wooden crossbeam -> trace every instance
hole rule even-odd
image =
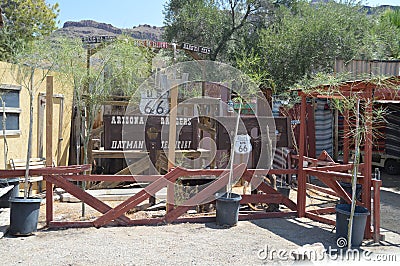
[[[340,175],[344,173],[331,172],[327,173],[326,172],[312,171],[306,171],[310,174],[317,177],[319,179],[325,184],[336,192],[338,196],[344,199],[347,203],[351,204],[351,199],[349,196],[336,180],[329,177],[329,175],[332,177]],[[364,206],[362,205],[364,204],[357,200],[357,205]]]
[[[104,214],[112,208],[103,202],[94,197],[77,186],[65,179],[69,176],[44,176],[45,180],[63,189],[69,193],[82,201],[98,211]],[[121,216],[117,221],[122,224],[126,224],[131,220],[125,216]]]
[[[188,210],[192,207],[201,204],[203,204],[205,200],[209,199],[211,197],[215,197],[214,194],[220,190],[228,184],[229,176],[229,170],[225,170],[220,177],[198,193],[189,199],[185,201],[182,205],[175,208],[165,215],[165,220],[167,223],[171,223]],[[240,177],[244,172],[246,168],[246,164],[241,164],[234,167],[233,172],[233,181]]]
[[[262,191],[272,198],[273,196],[277,195],[281,195],[281,202],[277,203],[282,204],[284,205],[293,211],[297,210],[297,206],[296,203],[273,188],[265,183],[263,180],[259,180],[259,184],[257,184],[257,189],[258,189]],[[250,183],[252,183],[253,173],[256,171],[246,171],[242,178],[246,181]]]
[[[98,218],[93,222],[96,227],[100,227],[110,222],[118,217],[122,215],[127,211],[135,207],[142,202],[152,196],[155,196],[156,193],[168,184],[168,182],[172,182],[176,180],[180,176],[183,171],[181,168],[176,168],[169,172],[165,176],[161,177],[133,196],[124,201],[113,209],[110,210],[102,216]]]
[[[307,211],[306,213],[305,211],[305,217],[306,217],[313,220],[327,224],[332,225],[336,225],[336,221],[334,220],[329,219]]]

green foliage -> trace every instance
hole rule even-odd
[[[234,59],[234,53],[241,49],[238,45],[242,43],[243,36],[251,34],[255,30],[253,25],[262,24],[266,17],[267,12],[273,7],[271,0],[238,0],[234,1],[222,0],[197,0],[193,1],[183,0],[169,0],[165,6],[164,14],[166,27],[164,36],[167,41],[173,41],[178,43],[185,42],[192,43],[197,45],[210,47],[213,51],[209,58],[212,60],[228,61]]]
[[[53,31],[56,29],[56,19],[58,15],[58,4],[52,5],[47,4],[44,0],[3,0],[0,2],[3,13],[4,21],[4,27],[0,31],[0,60],[7,61],[24,49],[24,46],[36,38],[49,35]]]
[[[53,40],[53,50],[51,50],[51,61],[54,62],[59,76],[66,84],[73,85],[75,103],[78,108],[86,111],[86,116],[81,118],[86,121],[86,132],[81,132],[82,139],[84,139],[85,160],[87,161],[87,149],[90,138],[95,117],[104,101],[115,95],[132,96],[141,82],[150,75],[151,67],[151,60],[154,55],[146,48],[141,48],[136,46],[132,38],[127,36],[121,36],[112,42],[99,44],[92,46],[84,47],[80,39],[61,38]],[[87,62],[89,54],[90,61],[89,68]]]
[[[375,30],[380,33],[381,40],[380,44],[386,48],[386,57],[400,59],[400,9],[396,10],[392,10],[388,9],[383,13]]]
[[[279,91],[287,87],[299,80],[306,74],[316,73],[321,71],[328,72],[332,71],[335,58],[340,58],[345,60],[349,60],[363,53],[364,49],[363,45],[366,34],[372,25],[372,21],[356,6],[334,3],[336,2],[323,3],[316,5],[311,5],[305,1],[301,1],[292,9],[281,7],[277,13],[275,23],[270,27],[266,29],[261,29],[259,44],[259,53],[262,57],[266,71],[269,72],[275,81]]]

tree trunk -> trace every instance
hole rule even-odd
[[[29,129],[28,144],[27,150],[26,167],[24,185],[24,199],[25,199],[29,196],[28,193],[29,193],[28,188],[29,168],[30,159],[31,157],[32,141],[33,121],[33,106],[34,94],[33,87],[34,69],[31,70],[30,85],[29,93],[30,95],[30,99],[29,103],[30,113]]]

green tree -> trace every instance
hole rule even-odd
[[[84,155],[84,163],[90,163],[89,148],[89,143],[92,136],[92,130],[96,115],[105,100],[109,100],[112,95],[119,95],[132,96],[143,79],[149,76],[151,69],[151,60],[153,56],[152,52],[145,48],[141,48],[136,46],[133,39],[127,36],[121,36],[112,42],[99,44],[95,47],[91,46],[84,47],[81,40],[61,38],[53,40],[53,50],[51,53],[51,61],[54,63],[59,76],[65,85],[73,86],[74,90],[74,104],[79,111],[77,113],[82,115],[80,121],[85,121],[85,125],[84,131],[78,132],[78,139],[83,139]],[[90,56],[90,63],[88,69],[87,60],[88,51]]]
[[[48,51],[50,51],[51,47],[49,42],[42,38],[38,38],[27,46],[18,54],[14,58],[15,63],[13,66],[14,70],[13,73],[16,74],[15,80],[17,80],[19,84],[21,84],[22,88],[27,90],[29,94],[29,130],[26,160],[26,166],[24,188],[24,198],[27,198],[29,193],[28,188],[29,166],[32,150],[32,146],[33,118],[33,106],[34,98],[38,89],[44,81],[49,73],[53,68],[55,64],[51,62]]]
[[[45,0],[1,0],[0,2],[4,23],[3,27],[0,30],[0,60],[5,61],[9,61],[14,56],[20,52],[26,44],[39,37],[48,35],[56,29],[56,20],[59,11],[58,4],[51,5],[46,3]]]
[[[270,27],[261,29],[255,53],[263,63],[263,68],[247,71],[261,71],[268,73],[277,86],[278,92],[282,91],[307,75],[319,72],[332,72],[334,64],[336,58],[347,60],[355,58],[374,58],[383,54],[385,49],[381,41],[377,43],[371,40],[381,40],[382,32],[373,31],[376,27],[376,20],[365,13],[360,6],[352,3],[338,3],[334,2],[311,4],[307,1],[300,1],[290,8],[282,6],[277,10],[273,23]],[[243,56],[251,56],[250,51]]]
[[[380,36],[380,42],[374,42],[379,44],[385,48],[385,52],[384,56],[388,58],[393,58],[400,59],[400,9],[395,10],[387,9],[382,15],[376,26],[374,30],[377,34],[374,36]]]
[[[273,7],[272,0],[196,0],[192,1],[184,0],[169,0],[165,6],[164,12],[165,18],[164,23],[166,27],[164,36],[167,41],[171,41],[179,43],[184,42],[192,43],[197,45],[210,47],[212,51],[210,58],[212,60],[228,61],[233,58],[232,54],[241,49],[238,45],[243,44],[242,40],[244,35],[251,34],[254,30],[256,25],[262,24],[268,19],[268,14]]]

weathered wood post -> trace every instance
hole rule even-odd
[[[53,129],[53,76],[47,76],[46,79],[46,167],[52,167],[52,163],[53,159],[52,155],[53,145],[52,139],[53,135],[52,133]],[[46,224],[48,225],[53,219],[53,184],[50,182],[46,182]]]

